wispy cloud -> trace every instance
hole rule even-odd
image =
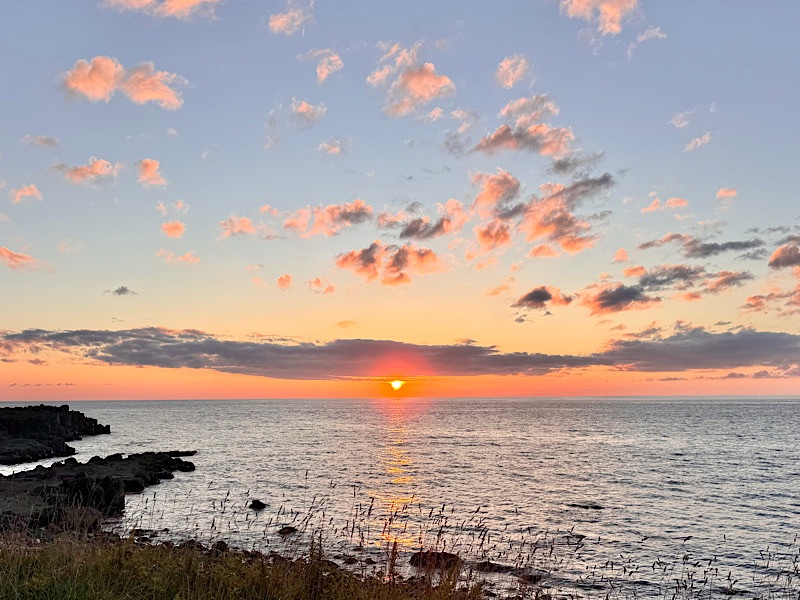
[[[529,67],[529,63],[523,55],[517,54],[503,59],[499,64],[495,73],[495,78],[499,85],[506,89],[510,89],[520,81],[526,74]]]
[[[57,139],[53,137],[41,135],[29,135],[24,136],[22,139],[23,143],[33,146],[44,148],[51,148],[56,147],[60,144]]]
[[[197,15],[213,18],[215,6],[222,0],[105,0],[104,4],[120,11],[127,11],[142,12],[155,17],[162,18],[170,17],[185,20]]]
[[[330,75],[342,69],[344,65],[340,55],[330,49],[319,49],[312,50],[305,54],[297,57],[304,60],[318,59],[316,70],[317,80],[319,84],[323,84]]]
[[[179,255],[171,251],[162,249],[157,252],[157,256],[163,259],[166,263],[179,265],[182,264],[194,265],[200,263],[200,258],[192,251],[187,252],[182,255]]]
[[[29,184],[16,189],[10,190],[9,194],[13,204],[20,204],[28,199],[32,199],[40,201],[43,199],[43,195],[35,184]]]
[[[357,199],[352,202],[343,204],[301,208],[287,216],[283,223],[283,228],[294,232],[302,237],[307,238],[317,235],[334,236],[343,229],[371,220],[373,215],[373,208],[361,199]]]
[[[700,136],[692,139],[684,148],[683,152],[688,152],[693,151],[706,145],[711,141],[712,135],[710,131]]]
[[[381,284],[391,286],[412,282],[411,275],[424,274],[442,270],[443,265],[439,258],[433,250],[416,246],[412,244],[406,244],[402,246],[392,245],[386,245],[380,241],[375,241],[368,247],[361,250],[355,250],[338,255],[336,261],[337,268],[350,270],[370,282],[378,279]]]
[[[298,32],[306,21],[311,17],[311,12],[301,7],[293,6],[291,1],[283,13],[276,13],[269,16],[269,29],[274,33],[283,34],[289,36]]]
[[[603,35],[618,35],[622,29],[622,21],[638,8],[638,0],[561,0],[560,10],[570,18],[578,18],[592,24],[596,23],[598,31]]]
[[[4,246],[0,246],[0,263],[13,270],[35,270],[44,266],[42,262],[26,254],[15,252]]]
[[[55,166],[56,170],[62,171],[66,179],[75,184],[93,184],[113,181],[117,176],[122,165],[119,163],[113,164],[106,160],[91,157],[86,165],[71,167],[61,164]]]

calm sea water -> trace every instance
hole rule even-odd
[[[288,552],[301,536],[284,541],[274,531],[290,523],[306,532],[320,531],[331,552],[373,556],[380,563],[395,540],[402,557],[423,544],[508,564],[530,564],[552,572],[553,586],[592,590],[591,583],[628,582],[639,594],[658,593],[677,580],[699,580],[714,572],[715,586],[726,585],[729,571],[736,588],[753,589],[789,567],[800,525],[800,399],[670,399],[634,398],[486,399],[75,402],[70,405],[110,425],[113,433],[75,443],[78,458],[148,450],[197,449],[196,470],[129,498],[125,526],[171,529],[168,535],[231,539],[236,545]],[[252,497],[262,499],[268,507],[258,514],[245,508]]]

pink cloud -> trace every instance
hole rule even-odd
[[[288,8],[286,12],[274,14],[269,17],[269,28],[274,33],[279,33],[287,35],[292,35],[301,29],[301,25],[311,16],[300,8]]]
[[[547,258],[560,256],[559,255],[558,251],[552,248],[549,244],[544,243],[536,246],[531,249],[528,254],[528,257],[535,258]]]
[[[176,110],[184,104],[179,92],[169,86],[176,84],[184,84],[185,80],[176,74],[163,71],[156,71],[152,62],[146,62],[128,70],[126,76],[119,85],[119,89],[128,96],[131,101],[137,104],[144,104],[148,102],[154,102],[162,108],[169,110]]]
[[[710,131],[700,136],[692,139],[684,148],[683,152],[688,152],[693,151],[699,148],[708,144],[712,140],[712,135]]]
[[[105,4],[121,11],[131,11],[142,12],[157,17],[172,17],[184,20],[188,19],[197,14],[213,17],[215,5],[221,0],[164,0],[160,2],[156,0],[105,0]]]
[[[307,238],[317,235],[333,236],[343,229],[359,224],[371,219],[373,214],[373,208],[360,199],[351,202],[335,205],[302,208],[289,215],[285,220],[283,224],[284,229],[293,231],[302,237]]]
[[[43,195],[35,184],[29,184],[15,190],[11,190],[9,194],[13,203],[18,204],[29,198],[35,199],[39,201],[43,200]]]
[[[534,309],[546,310],[549,305],[567,306],[575,299],[571,296],[563,294],[559,289],[551,286],[541,286],[531,290],[526,294],[517,300],[512,306],[513,308]]]
[[[646,213],[655,212],[661,210],[661,206],[659,198],[655,198],[649,205],[641,209],[641,213]]]
[[[160,172],[160,164],[158,160],[147,158],[141,160],[137,163],[139,170],[137,181],[145,187],[158,186],[166,186],[167,182]]]
[[[734,188],[720,188],[716,194],[716,199],[721,200],[726,200],[734,198],[737,196],[737,190]]]
[[[82,59],[78,60],[71,71],[68,71],[64,79],[64,86],[70,94],[81,94],[93,102],[102,101],[108,102],[111,98],[125,74],[125,70],[116,59],[105,56],[96,56],[90,63]]]
[[[163,108],[173,110],[180,108],[183,104],[180,93],[169,86],[186,84],[186,80],[176,74],[163,71],[156,71],[152,62],[143,63],[127,71],[114,57],[98,56],[88,62],[82,59],[77,61],[71,70],[66,73],[63,83],[68,93],[72,95],[81,95],[93,102],[103,101],[107,103],[118,89],[136,104],[154,102]]]
[[[307,282],[310,290],[315,293],[324,295],[329,294],[335,292],[335,286],[325,279],[317,277]]]
[[[499,113],[508,121],[492,133],[485,136],[472,148],[472,152],[480,151],[489,154],[502,150],[525,150],[556,158],[563,157],[569,153],[574,136],[570,128],[552,127],[542,121],[549,116],[558,114],[559,108],[545,95],[520,98],[507,104]]]
[[[179,221],[168,222],[162,223],[161,228],[163,233],[169,237],[172,238],[178,239],[182,237],[184,233],[186,228],[185,224]]]
[[[379,224],[384,227],[390,227],[401,226],[402,228],[399,234],[400,238],[423,240],[459,232],[469,218],[461,203],[455,199],[450,199],[444,204],[438,203],[439,219],[433,222],[426,216],[410,218],[401,211],[396,216],[385,213],[379,215]]]
[[[528,62],[521,53],[503,59],[498,66],[495,75],[497,82],[503,87],[510,90],[518,81],[524,77],[528,69]]]
[[[510,225],[506,222],[499,219],[494,219],[484,225],[475,227],[474,230],[478,243],[484,251],[488,251],[510,245],[512,236]]]
[[[775,269],[789,267],[795,267],[800,266],[800,246],[796,243],[787,243],[777,248],[771,255],[768,263],[769,267]]]
[[[34,270],[40,267],[43,264],[38,260],[28,255],[15,252],[4,246],[0,246],[0,263],[13,270]]]
[[[616,252],[613,258],[613,262],[624,262],[629,259],[628,252],[623,248],[619,248]]]
[[[241,235],[247,235],[254,234],[256,230],[251,220],[246,217],[238,217],[233,214],[223,221],[219,222],[219,224],[222,229],[222,237],[224,238]]]
[[[108,161],[91,157],[89,161],[88,165],[69,168],[65,167],[64,176],[70,181],[77,184],[90,184],[105,180],[110,180],[116,178],[120,164],[113,165]]]
[[[340,56],[330,49],[323,49],[321,50],[312,50],[305,55],[298,57],[307,59],[316,58],[320,58],[316,68],[317,80],[320,85],[332,74],[343,68],[343,62]]]
[[[665,207],[672,209],[678,208],[682,208],[688,206],[688,201],[685,199],[677,197],[672,197],[667,200]]]
[[[157,256],[163,258],[167,264],[185,264],[194,265],[200,262],[200,260],[192,250],[182,255],[178,255],[171,251],[167,251],[162,249],[158,251]]]
[[[329,141],[321,143],[318,147],[319,151],[330,156],[340,156],[345,150],[343,142],[339,139],[334,139]]]
[[[327,109],[324,104],[313,105],[305,100],[300,100],[293,98],[291,102],[290,109],[296,121],[305,126],[311,126],[322,118],[327,111]]]
[[[482,186],[475,199],[473,206],[484,219],[493,213],[502,205],[508,203],[516,197],[520,190],[520,181],[510,173],[499,168],[497,174],[474,173],[471,178],[473,184]]]
[[[277,280],[276,285],[279,289],[283,291],[287,290],[291,287],[292,283],[292,276],[289,274],[282,274]]]
[[[604,35],[616,35],[622,31],[621,22],[638,7],[638,0],[561,0],[560,10],[570,18],[579,18],[590,23],[597,22],[598,31]]]
[[[362,250],[355,250],[339,255],[336,260],[337,267],[350,270],[370,281],[380,279],[381,284],[392,286],[411,282],[411,274],[424,274],[441,270],[443,264],[433,250],[409,244],[401,246],[392,245],[388,246],[379,241],[375,241],[368,247]]]
[[[407,115],[426,103],[455,94],[456,86],[447,76],[436,74],[434,63],[425,63],[418,67],[411,67],[402,71],[389,90],[387,103],[384,109],[387,114],[395,117]]]
[[[636,266],[628,267],[623,270],[623,275],[626,277],[640,277],[647,273],[646,269],[642,266],[638,265]]]
[[[543,237],[558,244],[567,254],[573,254],[592,246],[596,240],[596,236],[589,234],[591,227],[589,223],[576,217],[569,209],[569,203],[556,192],[533,202],[520,223],[520,230],[526,234],[526,240],[530,242]]]
[[[57,147],[59,144],[58,139],[49,136],[37,135],[36,136],[28,134],[22,138],[23,143],[42,148],[50,148]]]

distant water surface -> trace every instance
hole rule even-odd
[[[775,566],[795,551],[800,520],[800,399],[698,399],[610,398],[509,399],[467,399],[71,402],[70,406],[111,425],[112,433],[75,443],[79,461],[98,455],[172,449],[196,449],[195,470],[127,499],[129,522],[204,539],[221,536],[247,548],[280,549],[287,544],[273,532],[284,524],[304,525],[306,531],[323,529],[326,543],[345,552],[373,553],[379,561],[395,539],[403,555],[422,544],[447,543],[447,548],[511,563],[531,554],[534,542],[544,545],[533,558],[537,566],[557,568],[561,583],[599,576],[623,581],[638,564],[635,579],[643,590],[676,574],[658,574],[657,560],[683,574],[712,559],[722,586],[729,571],[737,587],[750,588],[765,577],[776,576]],[[246,509],[249,498],[261,498],[268,507],[258,514]],[[542,559],[548,543],[555,553]]]

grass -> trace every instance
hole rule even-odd
[[[73,600],[161,599],[178,600],[408,600],[476,600],[481,597],[480,584],[464,588],[453,574],[440,578],[434,586],[433,578],[402,578],[360,577],[326,560],[316,545],[307,556],[293,560],[251,552],[213,551],[194,544],[139,544],[132,538],[116,540],[108,536],[89,537],[61,536],[43,544],[29,537],[7,535],[0,542],[0,599]]]

